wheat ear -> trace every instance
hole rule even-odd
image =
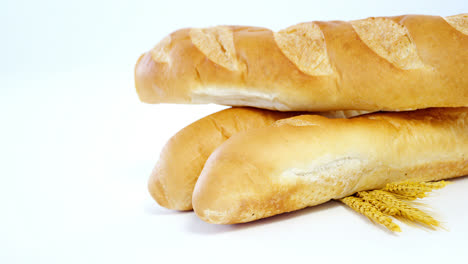
[[[367,202],[360,198],[352,196],[348,196],[339,200],[354,210],[364,215],[374,222],[384,225],[385,227],[394,232],[401,232],[400,227],[394,223],[391,218],[387,216],[371,204]]]
[[[436,220],[426,213],[416,208],[411,207],[410,205],[403,201],[397,199],[395,196],[388,192],[380,190],[375,190],[368,193],[377,199],[398,210],[396,216],[400,216],[407,219],[411,221],[418,222],[432,228],[440,226],[440,222]]]

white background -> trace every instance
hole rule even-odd
[[[223,24],[234,24],[262,26],[277,30],[299,22],[332,19],[348,20],[373,16],[418,13],[447,16],[468,11],[468,5],[466,1],[320,1],[219,1],[89,1],[44,1],[1,0],[0,8],[0,263],[172,263],[178,259],[186,262],[247,263],[253,262],[308,263],[352,262],[371,263],[416,262],[421,263],[468,263],[466,244],[468,240],[467,178],[459,179],[427,200],[450,231],[430,232],[402,224],[403,233],[395,236],[370,223],[365,219],[335,202],[243,225],[219,226],[204,223],[191,212],[183,213],[170,211],[158,206],[147,193],[146,181],[163,145],[169,137],[188,124],[223,107],[212,105],[147,105],[139,102],[133,86],[133,67],[139,55],[150,48],[171,31],[184,27],[202,27]]]

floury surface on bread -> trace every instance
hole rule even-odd
[[[356,192],[382,188],[388,183],[408,180],[413,181],[433,181],[468,175],[468,108],[434,108],[430,109],[395,113],[375,113],[349,119],[331,119],[314,115],[303,115],[280,120],[269,127],[250,130],[234,135],[214,151],[207,161],[195,186],[192,202],[194,210],[201,219],[210,223],[225,224],[241,223],[292,211],[348,196]]]
[[[191,28],[179,30],[166,37],[150,51],[142,55],[136,64],[135,73],[136,88],[141,100],[148,103],[214,103],[236,106],[249,106],[282,111],[318,111],[341,110],[394,111],[411,110],[432,107],[451,107],[468,106],[468,13],[447,17],[412,15],[392,17],[376,17],[347,22],[339,21],[301,23],[276,32],[264,28],[240,26],[221,26],[203,29]]]
[[[192,195],[193,189],[205,163],[211,153],[220,145],[234,134],[251,129],[269,126],[277,120],[301,114],[297,112],[286,112],[288,113],[251,108],[239,108],[226,109],[203,118],[189,125],[181,130],[169,140],[161,152],[160,157],[151,174],[148,184],[149,191],[155,201],[162,206],[170,209],[181,210],[192,210]],[[321,115],[333,118],[345,118],[362,114],[362,111],[335,111],[331,112],[319,113]]]

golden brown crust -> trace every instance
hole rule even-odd
[[[135,68],[136,87],[141,100],[148,103],[215,103],[242,106],[249,106],[286,111],[320,111],[356,109],[372,111],[385,110],[393,111],[437,107],[468,106],[468,55],[467,14],[444,18],[436,16],[411,15],[394,17],[371,18],[349,22],[337,21],[303,23],[275,33],[264,28],[233,26],[226,26],[203,29],[184,29],[176,31],[140,59]]]
[[[333,119],[312,115],[297,116],[277,121],[273,126],[250,130],[233,136],[214,151],[207,161],[195,187],[192,201],[195,212],[202,219],[211,223],[227,224],[246,222],[323,203],[331,199],[338,199],[359,191],[381,188],[387,183],[405,180],[428,181],[444,179],[461,176],[468,174],[468,108],[436,108],[432,109],[395,113],[376,113],[349,119]]]

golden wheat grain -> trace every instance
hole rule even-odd
[[[390,230],[396,232],[401,232],[400,227],[394,223],[391,218],[387,216],[380,211],[371,204],[367,202],[360,198],[352,196],[348,196],[339,200],[354,210],[364,215],[374,222],[378,223],[383,225]]]
[[[388,215],[392,216],[397,214],[398,212],[398,210],[393,207],[392,207],[381,201],[370,195],[369,194],[368,192],[364,191],[360,192],[359,191],[356,195],[365,201],[373,205],[383,213],[386,215]]]
[[[393,183],[387,184],[385,188],[381,189],[384,191],[393,192],[391,193],[407,194],[413,196],[418,196],[425,197],[425,193],[432,191],[432,188],[431,188],[420,183],[410,182],[403,182],[399,183]]]
[[[407,200],[413,200],[426,197],[428,193],[435,189],[439,189],[445,187],[449,182],[444,181],[434,182],[414,182],[406,181],[404,182],[387,184],[383,191],[391,192],[400,199]]]
[[[397,209],[399,211],[396,215],[412,221],[418,222],[432,228],[435,227],[440,226],[440,223],[426,213],[416,208],[411,207],[410,205],[396,198],[395,196],[388,192],[380,190],[375,190],[368,193],[371,194],[370,195],[392,207]]]
[[[445,187],[449,182],[445,181],[433,182],[416,182],[404,181],[406,182],[393,183],[387,184],[382,190],[362,191],[355,194],[357,196],[348,196],[339,200],[354,210],[366,216],[372,221],[376,222],[385,226],[389,229],[396,232],[401,232],[399,226],[395,224],[389,216],[393,216],[398,218],[403,221],[410,222],[416,222],[427,226],[431,228],[440,227],[440,223],[425,212],[411,206],[418,204],[415,202],[408,203],[404,201],[412,201],[416,199],[426,197],[428,192]]]
[[[419,183],[426,187],[428,187],[432,189],[439,189],[443,188],[449,184],[451,182],[442,180],[443,181],[433,182],[423,182]]]
[[[414,200],[426,197],[426,196],[411,194],[404,194],[392,193],[397,199],[407,201],[414,201]]]

